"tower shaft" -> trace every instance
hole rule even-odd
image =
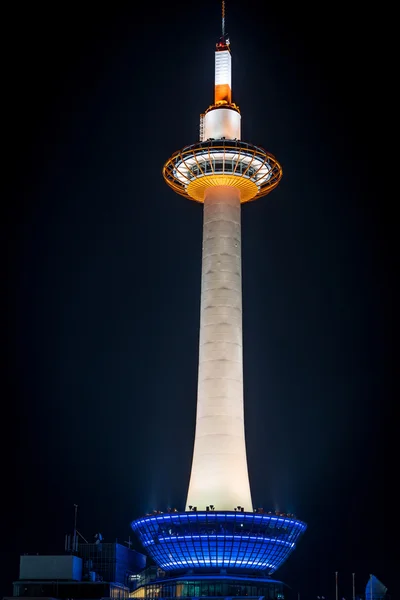
[[[193,460],[186,507],[195,506],[200,510],[205,510],[206,506],[213,505],[218,510],[232,510],[239,505],[249,512],[253,510],[247,466],[245,441],[243,391],[242,307],[241,254],[241,219],[240,192],[237,188],[226,186],[217,186],[206,189],[204,197],[203,241],[198,386],[196,427]]]

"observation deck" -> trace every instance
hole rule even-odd
[[[189,511],[180,513],[163,513],[142,517],[132,522],[131,527],[139,538],[143,546],[159,567],[166,571],[186,571],[190,569],[196,572],[223,569],[246,573],[263,573],[270,575],[275,572],[294,550],[300,537],[306,529],[306,524],[294,518],[278,516],[272,514],[229,511]]]
[[[167,184],[177,193],[187,198],[200,202],[204,202],[204,191],[210,186],[230,186],[238,188],[241,194],[241,203],[247,202],[266,195],[277,186],[282,176],[282,168],[274,156],[262,148],[239,140],[223,139],[212,140],[208,140],[188,146],[177,152],[166,162],[163,168],[163,176]]]

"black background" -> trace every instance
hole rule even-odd
[[[161,179],[162,164],[177,149],[198,140],[199,115],[213,102],[214,46],[220,33],[220,3],[209,0],[200,4],[176,2],[172,5],[118,3],[90,8],[72,4],[14,6],[3,25],[7,47],[4,63],[5,101],[5,181],[11,181],[4,203],[4,327],[5,352],[2,401],[3,461],[3,540],[0,594],[11,594],[20,554],[63,552],[65,533],[73,531],[74,503],[78,503],[78,528],[87,539],[100,530],[106,541],[128,541],[131,520],[152,509],[184,508],[193,443],[197,374],[202,215],[200,206],[174,194]],[[382,107],[376,37],[382,27],[377,13],[350,11],[348,6],[274,5],[256,0],[251,3],[228,2],[226,23],[233,55],[233,97],[242,113],[242,139],[265,147],[281,161],[285,177],[271,196],[243,207],[244,370],[247,449],[254,505],[294,513],[309,525],[295,552],[277,574],[304,598],[335,597],[335,571],[339,572],[340,597],[350,598],[353,572],[358,593],[363,592],[370,572],[383,581],[395,599],[399,581],[395,547],[396,507],[399,499],[396,483],[393,337],[395,272],[393,195],[380,192],[387,166],[377,142]]]

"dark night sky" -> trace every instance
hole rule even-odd
[[[62,552],[65,534],[73,529],[74,502],[79,505],[78,528],[87,538],[100,530],[106,540],[128,540],[131,520],[154,508],[185,507],[193,441],[197,377],[202,208],[174,194],[161,179],[162,164],[176,150],[197,140],[199,116],[213,101],[214,47],[220,31],[220,2],[186,3],[180,1],[157,8],[156,4],[112,3],[90,9],[58,3],[48,10],[34,4],[13,13],[6,27],[14,45],[5,72],[8,105],[2,116],[13,133],[7,146],[12,193],[7,196],[4,243],[7,310],[3,312],[5,348],[3,384],[3,510],[0,595],[11,593],[21,553]],[[273,5],[257,0],[247,4],[232,1],[227,4],[227,26],[233,54],[233,96],[242,113],[242,138],[274,153],[283,166],[284,179],[269,197],[243,207],[244,370],[247,447],[254,505],[293,512],[309,526],[296,551],[277,574],[307,599],[322,593],[330,600],[334,595],[334,572],[339,570],[340,596],[351,597],[351,572],[361,593],[371,572],[384,581],[395,600],[399,582],[392,523],[399,498],[390,464],[396,434],[392,398],[394,241],[390,202],[373,185],[378,172],[373,113],[376,106],[376,53],[370,42],[376,16],[345,15],[345,2],[328,13],[326,7]]]

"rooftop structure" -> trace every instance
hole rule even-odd
[[[122,544],[109,542],[103,543],[98,540],[94,543],[80,543],[65,549],[65,554],[45,555],[37,555],[27,554],[20,556],[19,579],[13,583],[13,598],[57,598],[61,600],[73,598],[79,599],[120,598],[128,598],[137,586],[139,574],[145,570],[146,564],[146,556]]]

